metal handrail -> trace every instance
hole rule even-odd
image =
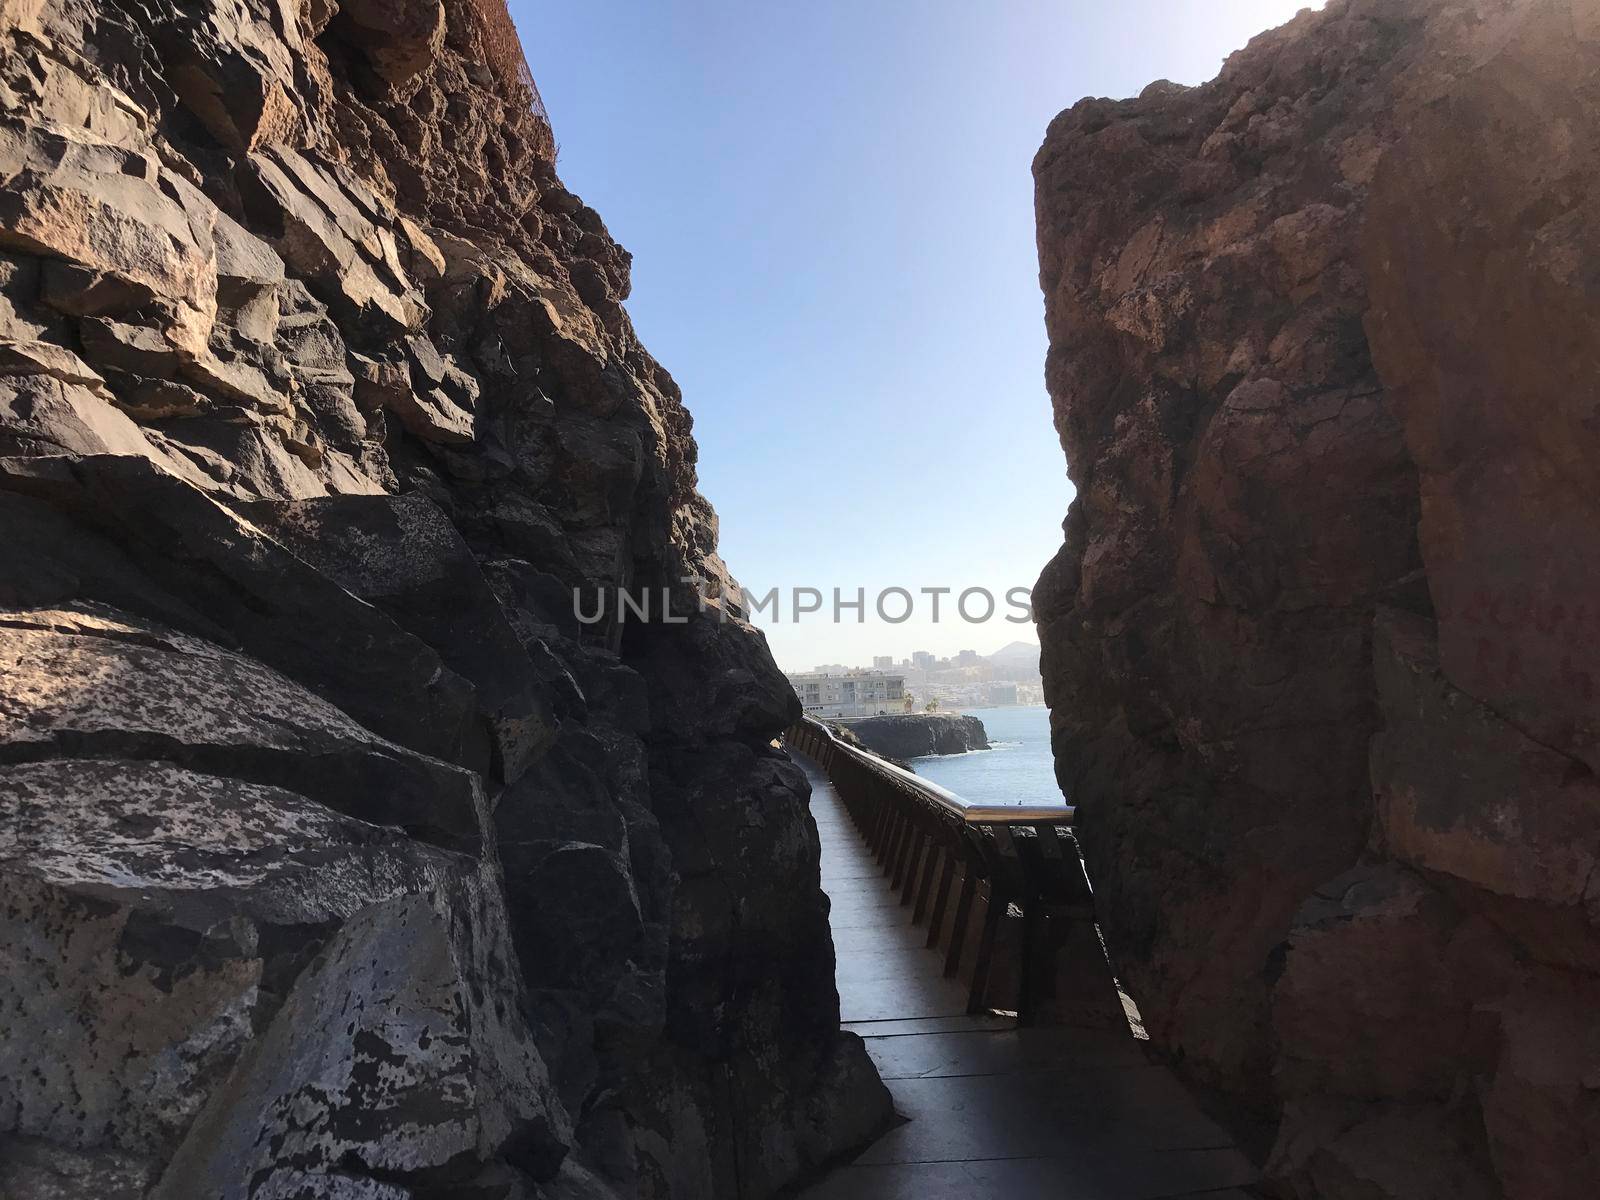
[[[841,738],[825,723],[807,715],[800,722],[817,735],[830,741],[834,747],[869,768],[886,774],[903,786],[913,789],[925,799],[970,825],[1035,825],[1046,822],[1069,827],[1074,822],[1075,808],[1065,803],[1014,805],[980,805],[968,803],[955,794],[921,776]]]

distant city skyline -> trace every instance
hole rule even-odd
[[[1194,85],[1215,75],[1225,55],[1303,6],[1295,0],[1131,0],[1115,7],[1083,0],[938,0],[759,5],[736,0],[596,0],[563,6],[510,0],[561,150],[557,169],[634,255],[630,313],[644,343],[674,375],[695,418],[701,489],[720,512],[723,558],[750,589],[850,586],[1030,587],[1061,543],[1061,523],[1073,494],[1043,383],[1046,342],[1038,284],[1030,162],[1052,117],[1086,95],[1133,96],[1158,77]],[[1006,644],[1022,626],[952,622],[775,623],[759,619],[784,669],[921,648],[944,655]]]
[[[1043,700],[1037,644],[1013,642],[986,656],[969,647],[949,656],[938,656],[927,650],[914,650],[909,656],[875,655],[870,666],[844,662],[824,662],[785,671],[807,712],[822,716],[847,717],[904,711],[922,711],[930,704],[941,710],[1038,704]]]
[[[981,659],[987,659],[1017,644],[1027,645],[1037,650],[1039,642],[1031,633],[1025,637],[1016,637],[989,650],[983,650],[973,646],[966,646],[948,654],[935,653],[921,646],[903,653],[872,654],[869,661],[859,662],[848,660],[823,660],[808,666],[784,666],[784,670],[789,673],[818,670],[828,667],[843,667],[849,669],[893,669],[916,664],[915,659],[918,654],[930,654],[937,661],[959,662],[962,655],[969,652]]]

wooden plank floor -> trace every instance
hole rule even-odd
[[[1150,1062],[1135,1039],[1094,1030],[1062,1028],[1019,1029],[1006,1018],[966,1015],[963,988],[942,977],[940,956],[922,947],[926,931],[911,926],[910,908],[900,906],[830,784],[813,762],[796,752],[813,785],[812,807],[822,839],[822,886],[831,899],[842,1022],[864,1038],[904,1120],[854,1160],[801,1193],[804,1200],[1145,1200],[1186,1197],[1243,1200],[1257,1173],[1223,1130],[1203,1114],[1171,1073]]]

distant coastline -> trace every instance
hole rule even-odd
[[[832,723],[850,731],[870,750],[894,759],[909,760],[938,755],[959,754],[973,750],[988,749],[989,743],[983,720],[969,714],[949,712],[907,713],[836,719]]]

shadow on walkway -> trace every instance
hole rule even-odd
[[[863,1038],[905,1122],[800,1195],[805,1200],[1135,1200],[1185,1197],[1244,1200],[1257,1173],[1224,1130],[1207,1118],[1167,1068],[1151,1063],[1133,1037],[1071,1027],[1021,1028],[1002,1016],[966,1014],[966,988],[942,976],[942,956],[924,947],[925,931],[912,926],[910,906],[902,907],[826,776],[806,755],[793,754],[813,784],[812,808],[822,840],[822,886],[831,899],[842,1022]]]

